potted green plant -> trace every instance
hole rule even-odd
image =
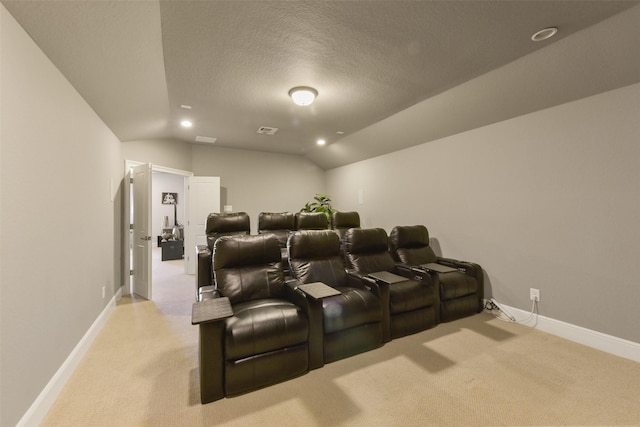
[[[331,207],[331,200],[328,195],[319,194],[315,194],[313,202],[307,202],[300,212],[320,212],[324,213],[327,217],[329,225],[331,224],[332,214],[336,210]]]

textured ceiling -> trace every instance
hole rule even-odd
[[[621,34],[628,46],[614,45],[618,53],[581,51],[562,39],[638,4],[630,1],[198,1],[2,1],[5,6],[117,136],[120,140],[175,139],[194,143],[196,135],[217,138],[216,146],[305,155],[323,168],[331,168],[540,109],[640,80],[637,50],[640,34]],[[604,60],[597,55],[617,55],[623,74],[600,69],[580,85],[573,84],[575,74]],[[307,107],[294,106],[287,94],[290,88],[301,85],[312,86],[320,93],[315,103]],[[529,41],[534,31],[553,25],[561,29],[554,39],[537,43]],[[273,137],[256,133],[261,125],[280,129]],[[180,120],[189,117],[195,124],[190,130],[179,127]],[[321,148],[314,146],[317,138],[326,138],[328,145]],[[427,129],[414,125],[421,122],[429,123]],[[627,49],[635,49],[636,55],[628,55]],[[558,60],[547,63],[548,54]]]

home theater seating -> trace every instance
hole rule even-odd
[[[317,319],[322,321],[322,340],[323,352],[322,363],[317,363],[315,367],[378,347],[383,343],[383,312],[379,290],[369,286],[357,277],[347,274],[340,249],[340,241],[338,235],[330,230],[301,230],[291,234],[287,243],[292,277],[300,284],[323,283],[340,292],[323,298],[319,301],[311,295],[312,302],[322,310]]]
[[[197,265],[196,296],[198,299],[205,299],[211,297],[211,292],[215,289],[212,273],[212,253],[215,241],[222,236],[231,235],[250,235],[250,220],[249,215],[243,212],[225,214],[215,213],[209,214],[206,221],[205,229],[207,244],[203,245],[197,247]],[[198,296],[203,294],[202,298]]]
[[[337,211],[332,213],[332,217],[331,226],[334,231],[339,235],[341,242],[344,240],[344,236],[347,231],[352,228],[360,228],[360,218],[358,212],[341,212]]]
[[[287,240],[290,233],[295,230],[295,217],[293,213],[289,212],[272,213],[270,212],[260,212],[258,219],[258,234],[270,233],[276,236],[281,250],[281,257],[285,274],[288,274],[287,246]]]
[[[483,305],[483,272],[478,264],[436,256],[429,244],[428,230],[423,225],[394,227],[389,235],[381,228],[362,229],[358,212],[334,212],[330,217],[322,212],[273,213],[263,211],[258,217],[258,235],[250,235],[250,217],[245,213],[209,214],[206,224],[207,245],[197,246],[196,301],[193,306],[192,324],[199,326],[200,391],[202,404],[248,392],[299,376],[329,363],[380,347],[389,341],[434,327],[438,324],[481,312]]]
[[[204,304],[217,303],[223,300],[229,304],[232,314],[218,322],[200,324],[200,366],[201,398],[204,403],[227,396],[239,394],[294,377],[307,372],[309,368],[309,325],[308,304],[304,296],[299,299],[285,283],[281,260],[281,253],[277,238],[271,234],[254,235],[223,236],[214,241],[213,260],[213,271],[216,287],[211,300],[205,300]]]
[[[434,327],[436,325],[438,301],[430,276],[424,275],[415,281],[416,274],[410,269],[404,269],[395,263],[388,249],[388,236],[382,228],[368,229],[352,228],[346,231],[344,238],[344,252],[347,268],[353,271],[366,283],[376,283],[380,288],[381,300],[383,304],[385,313],[385,331],[383,335],[386,341]],[[378,272],[391,273],[379,275]]]
[[[484,284],[482,268],[478,264],[447,258],[437,257],[429,244],[429,234],[427,228],[421,224],[414,226],[398,226],[393,228],[390,235],[389,244],[391,253],[395,260],[407,267],[411,267],[416,274],[424,276],[430,276],[439,295],[440,301],[440,322],[446,322],[481,312],[483,308]],[[430,263],[452,268],[457,271],[441,273],[426,265]]]

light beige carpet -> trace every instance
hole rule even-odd
[[[444,426],[577,426],[640,425],[640,364],[579,345],[520,325],[504,323],[485,313],[442,325],[425,332],[395,340],[376,350],[333,363],[298,378],[241,396],[201,405],[199,399],[197,342],[198,328],[190,324],[191,305],[194,299],[194,277],[182,274],[182,261],[154,262],[154,301],[123,298],[45,419],[44,426]]]

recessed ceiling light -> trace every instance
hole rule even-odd
[[[558,32],[558,28],[554,27],[549,27],[541,30],[532,35],[531,40],[534,41],[541,41],[546,40],[552,37]]]
[[[289,91],[289,94],[295,104],[302,106],[310,105],[318,94],[318,92],[314,88],[301,86],[293,88]]]
[[[337,131],[336,134],[341,135],[345,134],[344,133],[343,131]]]
[[[181,105],[181,108],[185,109],[189,109],[189,110],[193,108],[189,105],[183,105],[185,104]]]
[[[182,120],[181,122],[181,126],[188,128],[192,127],[193,124],[192,123],[190,120]]]
[[[317,141],[317,145],[321,145],[321,146],[326,144],[326,141],[323,139],[318,139]]]

